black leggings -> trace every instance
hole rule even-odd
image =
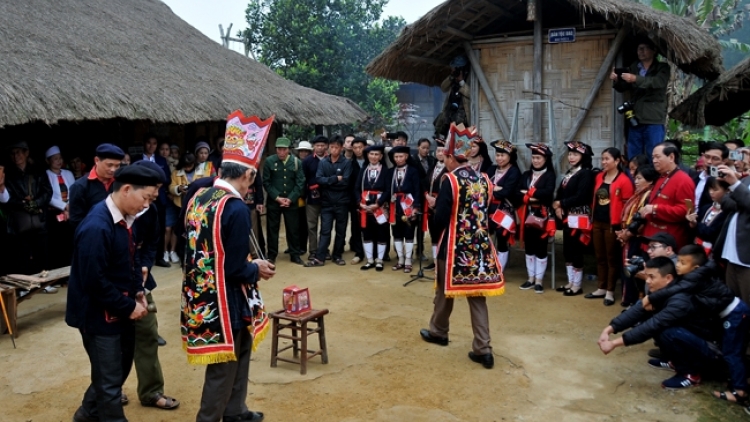
[[[366,219],[366,227],[361,229],[364,242],[373,242],[381,244],[386,244],[388,241],[388,224],[378,224],[373,214],[368,213]],[[360,224],[359,220],[355,223]]]
[[[539,259],[544,259],[548,257],[548,237],[542,238],[544,231],[535,228],[525,227],[524,233],[525,255],[534,255]]]
[[[580,230],[577,230],[575,235],[571,235],[572,229],[566,226],[563,229],[563,250],[565,262],[566,264],[570,263],[575,268],[581,269],[584,265],[584,253],[586,246],[580,240]]]
[[[509,252],[509,240],[513,234],[500,227],[495,233],[496,237],[496,248],[497,252]],[[502,233],[505,232],[505,235]]]
[[[417,221],[418,220],[410,221],[411,224],[408,224],[400,220],[400,216],[397,216],[397,221],[392,227],[392,232],[394,241],[404,240],[404,239],[408,242],[413,242],[415,237],[415,233]]]

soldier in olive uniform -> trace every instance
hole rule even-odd
[[[263,167],[263,185],[267,193],[267,238],[268,260],[275,262],[278,252],[279,230],[282,214],[284,218],[286,237],[292,262],[302,265],[303,263],[300,258],[300,247],[298,239],[298,200],[304,189],[305,180],[301,160],[290,154],[290,140],[284,137],[276,139],[276,154],[268,157]]]

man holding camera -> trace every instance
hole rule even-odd
[[[448,94],[446,98],[441,112],[434,121],[435,130],[436,134],[447,135],[451,123],[469,125],[471,121],[470,116],[470,89],[468,84],[466,83],[469,72],[469,66],[467,58],[461,55],[454,58],[450,63],[451,73],[441,84],[441,91]]]
[[[694,183],[696,184],[695,195],[694,211],[701,215],[700,210],[701,204],[710,206],[712,201],[709,195],[708,182],[711,178],[718,177],[718,165],[726,164],[729,157],[729,150],[726,145],[713,141],[705,143],[705,149],[702,155],[706,166],[705,170],[697,174],[693,179]]]
[[[632,64],[627,68],[614,68],[609,78],[613,81],[613,88],[619,92],[631,92],[629,101],[635,118],[629,117],[629,127],[627,145],[627,156],[631,159],[637,155],[642,154],[650,155],[656,145],[664,139],[667,108],[666,91],[671,72],[669,65],[658,61],[656,57],[656,47],[652,41],[646,38],[639,42],[637,49],[638,61]]]

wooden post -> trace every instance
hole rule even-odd
[[[565,139],[559,148],[559,152],[562,152],[564,143],[573,141],[587,115],[589,110],[593,103],[597,95],[600,88],[611,72],[612,66],[619,50],[630,31],[626,26],[623,26],[613,41],[609,51],[604,59],[591,88],[587,96],[582,103],[581,108],[573,122],[569,131]]]
[[[540,1],[535,3],[534,12],[535,16],[533,38],[533,80],[532,82],[534,94],[534,100],[541,100],[543,88],[543,52],[542,19],[542,2]],[[543,138],[542,135],[542,103],[535,103],[533,106],[533,136],[534,142],[541,142]],[[532,0],[529,0],[530,8]]]
[[[498,105],[491,87],[485,76],[469,42],[464,42],[463,45],[465,52],[471,63],[473,74],[476,76],[492,110],[495,119],[505,140],[510,140],[510,130]],[[472,101],[478,101],[478,99],[472,99]]]

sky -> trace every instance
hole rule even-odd
[[[245,18],[245,10],[248,4],[248,0],[161,0],[171,8],[174,13],[216,42],[220,43],[219,23],[223,26],[225,31],[232,23],[232,36],[236,35],[238,31],[246,27]],[[444,1],[445,0],[391,0],[384,9],[383,16],[401,16],[409,23],[413,22]],[[230,47],[235,51],[244,52],[244,47],[238,43],[231,43]]]

